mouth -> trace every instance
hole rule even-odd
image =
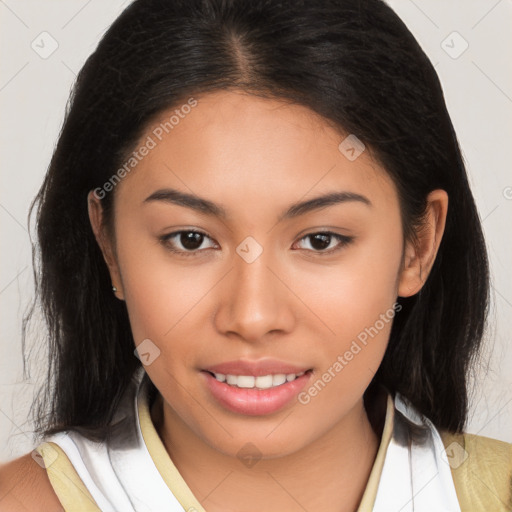
[[[284,373],[267,373],[256,375],[245,372],[240,374],[215,372],[210,370],[203,370],[199,373],[203,376],[204,385],[210,396],[218,406],[229,412],[249,416],[258,416],[269,415],[280,411],[287,406],[291,405],[310,380],[313,368],[296,372]]]

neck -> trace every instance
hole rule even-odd
[[[218,451],[195,434],[158,395],[151,412],[153,423],[171,459],[193,493],[208,512],[235,510],[264,510],[268,512],[282,510],[321,510],[325,512],[356,511],[361,500],[378,450],[382,428],[382,395],[378,405],[371,404],[370,415],[366,410],[362,399],[331,430],[300,450],[283,457],[259,460],[255,465],[245,468],[238,458]]]

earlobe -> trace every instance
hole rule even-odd
[[[446,191],[441,189],[436,189],[427,196],[427,211],[424,224],[416,233],[416,241],[407,241],[399,282],[397,294],[401,297],[411,297],[420,291],[427,279],[433,266],[444,233],[448,208],[448,195]]]
[[[108,267],[112,283],[112,290],[117,298],[124,300],[123,290],[122,290],[120,274],[117,262],[110,238],[106,232],[103,221],[103,210],[100,199],[95,196],[94,191],[91,190],[87,197],[89,218],[92,230]]]

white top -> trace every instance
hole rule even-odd
[[[103,443],[93,442],[72,430],[45,437],[43,443],[55,442],[66,454],[87,489],[102,512],[172,512],[185,510],[164,480],[148,450],[142,434],[139,413],[140,405],[147,406],[149,377],[142,366],[136,373],[124,395],[112,423],[115,427],[111,439]],[[397,393],[393,402],[389,397],[386,413],[386,425],[392,420],[390,440],[386,450],[374,505],[373,512],[461,512],[444,446],[439,432],[430,421],[418,412],[406,398]],[[199,512],[203,509],[191,508],[186,512]]]

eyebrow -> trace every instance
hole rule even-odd
[[[228,215],[225,209],[219,205],[207,199],[170,188],[156,190],[142,202],[149,203],[156,201],[161,201],[192,209],[201,213],[223,219],[227,219]],[[337,204],[352,202],[360,202],[370,207],[373,206],[370,200],[365,196],[355,193],[347,191],[339,191],[325,194],[305,201],[294,203],[279,217],[279,221],[291,219],[322,208]]]

